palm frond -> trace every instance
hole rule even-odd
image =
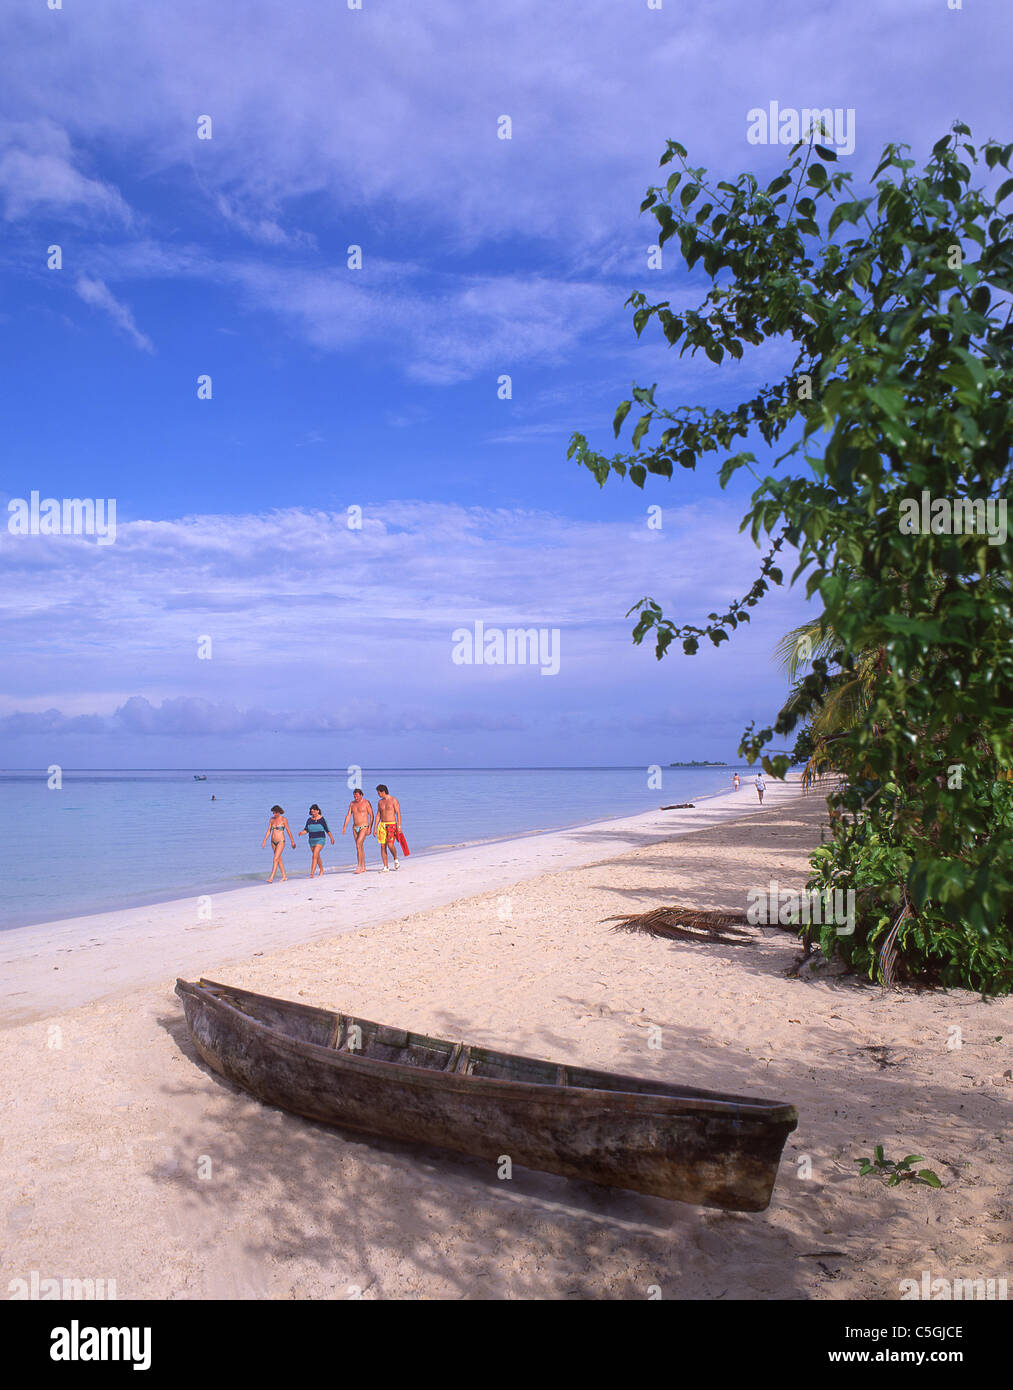
[[[734,945],[746,944],[753,939],[752,935],[742,929],[745,924],[743,914],[690,908],[675,905],[656,908],[640,914],[626,915],[619,914],[602,920],[616,922],[613,931],[641,932],[650,936],[685,941]]]
[[[838,645],[836,635],[821,616],[799,626],[784,635],[775,648],[774,658],[786,671],[791,681],[796,682],[805,668],[817,657],[830,658]]]

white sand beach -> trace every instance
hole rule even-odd
[[[337,847],[329,850],[326,875],[310,880],[306,872],[291,872],[288,881],[264,882],[202,897],[190,897],[0,932],[0,1029],[17,1020],[38,1017],[170,976],[205,973],[209,959],[228,967],[247,960],[254,951],[274,951],[286,946],[369,927],[401,914],[441,906],[479,891],[505,890],[519,880],[600,860],[680,834],[720,824],[758,806],[755,790],[747,786],[699,801],[691,811],[671,810],[579,825],[568,829],[473,843],[404,858],[397,873],[379,874],[379,852],[373,839],[367,846],[368,873],[355,876],[352,837],[337,837]],[[782,785],[768,781],[765,797],[768,806],[797,791],[792,781]]]
[[[1013,1094],[1013,1000],[986,1003],[966,991],[885,991],[854,978],[785,978],[800,948],[785,931],[755,928],[747,945],[688,944],[614,932],[604,918],[672,902],[740,910],[751,886],[803,886],[826,806],[794,785],[771,784],[762,809],[750,788],[679,810],[410,858],[398,874],[335,875],[217,894],[205,919],[193,899],[4,933],[0,1049],[5,1226],[1,1279],[64,1277],[115,1280],[118,1298],[647,1298],[652,1285],[667,1299],[899,1299],[902,1278],[1007,1278],[1011,1272],[1010,1117]],[[328,1129],[261,1105],[216,1076],[196,1057],[173,988],[175,977],[203,975],[404,1027],[537,1056],[793,1102],[800,1111],[767,1212],[725,1213],[518,1169],[502,1182],[491,1163]],[[878,1142],[894,1158],[917,1152],[943,1181],[941,1191],[909,1183],[892,1189],[856,1172]],[[662,1028],[661,1050],[647,1047],[650,1025]]]

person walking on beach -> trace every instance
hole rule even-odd
[[[361,788],[356,788],[348,808],[341,834],[345,834],[351,817],[357,856],[357,866],[354,873],[365,873],[365,863],[364,848],[365,840],[373,827],[374,815],[371,803],[365,798]]]
[[[280,870],[283,882],[287,880],[287,875],[284,869],[282,858],[283,851],[285,847],[285,835],[287,831],[294,850],[296,843],[283,810],[280,806],[276,805],[271,808],[271,818],[262,843],[262,848],[266,847],[267,839],[270,834],[274,855],[274,859],[271,873],[267,883],[273,882],[276,873]]]
[[[320,877],[324,871],[321,854],[324,844],[325,832],[331,841],[331,845],[335,845],[335,839],[318,805],[314,803],[310,808],[309,813],[304,829],[299,832],[300,836],[308,833],[312,856],[311,861],[311,879],[319,869]]]
[[[381,872],[388,872],[387,855],[389,850],[393,859],[393,869],[398,871],[399,865],[397,853],[397,845],[401,830],[401,810],[399,801],[389,793],[388,786],[379,783],[376,788],[378,795],[378,805],[374,833],[379,842],[383,865]]]
[[[738,772],[735,772],[733,778],[733,784],[734,790],[738,791],[740,787],[740,778]]]
[[[765,788],[765,782],[763,778],[762,773],[758,773],[754,780],[760,804],[762,805]]]

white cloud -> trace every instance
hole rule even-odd
[[[621,298],[612,287],[581,281],[573,282],[540,275],[426,274],[417,264],[367,256],[362,269],[324,268],[212,256],[193,247],[169,249],[149,240],[127,249],[107,249],[91,253],[88,265],[95,278],[130,281],[144,277],[187,277],[236,286],[247,311],[269,314],[283,323],[295,337],[321,351],[342,352],[367,343],[392,355],[411,378],[433,385],[450,385],[486,373],[510,372],[518,364],[560,363],[593,333],[622,321]]]
[[[138,329],[130,308],[116,299],[103,281],[82,276],[76,281],[75,290],[81,299],[106,313],[113,321],[134,343],[139,348],[150,353],[154,352],[154,346],[149,337]]]
[[[75,166],[75,155],[66,132],[44,117],[31,121],[0,121],[0,188],[4,201],[4,215],[8,221],[21,220],[33,215],[59,216],[73,221],[113,219],[128,226],[133,222],[131,211],[118,191],[108,183],[88,176]]]
[[[744,3],[655,10],[582,0],[580,13],[532,0],[468,9],[455,0],[390,0],[359,12],[313,0],[248,0],[241,6],[181,0],[174,7],[146,6],[124,24],[115,9],[60,14],[58,35],[50,11],[18,16],[22,58],[7,74],[9,152],[0,158],[0,188],[12,219],[39,213],[132,221],[118,189],[82,168],[82,149],[94,164],[110,150],[172,208],[162,241],[78,250],[84,274],[112,286],[135,275],[201,275],[237,287],[248,305],[270,313],[316,349],[335,353],[369,343],[395,349],[410,378],[449,386],[521,358],[545,364],[566,360],[599,325],[618,323],[627,289],[653,283],[644,258],[658,228],[636,211],[666,136],[679,136],[718,178],[758,164],[772,172],[786,152],[747,145],[745,112],[758,102],[843,104],[857,108],[860,144],[853,164],[868,173],[884,139],[934,139],[951,121],[958,91],[964,117],[988,122],[1005,83],[1001,57],[1013,10],[923,23],[914,50],[907,39],[909,0],[885,0],[859,34],[841,7],[776,20]],[[477,248],[524,247],[526,272],[482,275],[469,256]],[[883,54],[902,35],[906,60],[885,85],[869,53]],[[959,64],[947,60],[963,46],[977,64],[973,89],[961,92]],[[656,278],[660,298],[687,296],[686,279],[665,272]],[[363,245],[367,271],[346,272],[341,256],[351,242]],[[412,240],[417,267],[382,258],[382,250]],[[244,261],[222,235],[234,231],[255,245],[255,257]],[[182,220],[198,246],[169,245]],[[496,139],[497,118],[513,118],[513,140]],[[213,139],[197,140],[196,121],[213,116]],[[603,287],[602,277],[620,277],[622,294]],[[0,43],[13,21],[0,12]]]
[[[274,215],[269,215],[265,212],[246,213],[237,207],[223,194],[218,194],[215,200],[216,207],[225,221],[233,225],[251,240],[267,246],[297,249],[316,249],[316,239],[309,233],[302,231],[286,231]]]
[[[153,175],[196,173],[211,208],[224,196],[254,239],[279,245],[292,235],[283,218],[299,198],[317,198],[347,228],[382,231],[400,218],[413,222],[421,242],[435,229],[466,246],[511,235],[567,242],[578,256],[593,242],[610,258],[613,238],[638,227],[635,211],[667,135],[692,142],[691,157],[734,173],[757,156],[745,143],[745,111],[774,97],[789,105],[845,105],[858,109],[860,151],[872,160],[885,139],[923,141],[942,133],[957,110],[973,125],[993,119],[997,94],[1005,92],[1010,6],[965,6],[962,14],[912,17],[910,0],[882,0],[857,30],[846,7],[828,5],[775,16],[745,0],[657,10],[605,0],[581,0],[579,7],[526,0],[470,8],[456,0],[391,0],[356,11],[321,0],[244,0],[244,4],[179,0],[171,6],[134,7],[126,23],[120,6],[65,8],[57,23],[45,7],[8,7],[0,19],[4,50],[22,55],[5,73],[6,99],[28,124],[48,118],[82,141],[115,148]],[[214,117],[214,139],[198,142],[195,121],[205,113]],[[497,118],[506,113],[513,119],[513,140],[496,139]]]
[[[288,509],[263,515],[190,517],[174,521],[119,521],[115,545],[100,547],[85,538],[0,536],[3,595],[31,594],[31,603],[0,605],[0,642],[24,655],[8,683],[5,711],[59,709],[110,717],[129,691],[154,704],[187,697],[247,709],[253,706],[310,718],[382,706],[397,720],[419,711],[454,720],[475,709],[492,719],[622,708],[636,681],[635,712],[648,718],[655,703],[671,701],[671,680],[692,681],[695,701],[718,670],[706,659],[654,661],[652,648],[633,649],[626,609],[645,594],[653,594],[673,618],[693,622],[747,591],[758,569],[758,551],[737,531],[738,513],[726,503],[665,508],[663,531],[651,531],[632,497],[627,520],[578,521],[541,512],[410,502],[363,508],[362,530],[349,530],[346,514]],[[479,620],[493,626],[560,628],[564,661],[559,676],[546,680],[522,668],[461,668],[450,662],[451,632]],[[734,636],[735,662],[750,665],[749,688],[781,688],[769,657],[778,636],[802,618],[802,594],[776,594],[756,611],[752,624]],[[200,638],[212,638],[211,660],[197,659]]]

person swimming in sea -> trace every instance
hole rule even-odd
[[[321,854],[324,844],[325,833],[330,838],[331,844],[335,845],[335,839],[318,805],[314,803],[310,808],[309,813],[304,829],[299,832],[300,836],[308,833],[312,856],[311,861],[311,879],[318,871],[322,877],[324,870]]]
[[[295,841],[288,822],[283,810],[280,806],[276,805],[271,808],[271,818],[262,843],[262,849],[266,846],[268,836],[270,836],[274,854],[274,859],[271,873],[267,883],[273,882],[276,873],[280,870],[283,882],[288,879],[282,860],[282,856],[285,845],[285,837],[286,831],[291,839],[293,850],[295,846]]]

